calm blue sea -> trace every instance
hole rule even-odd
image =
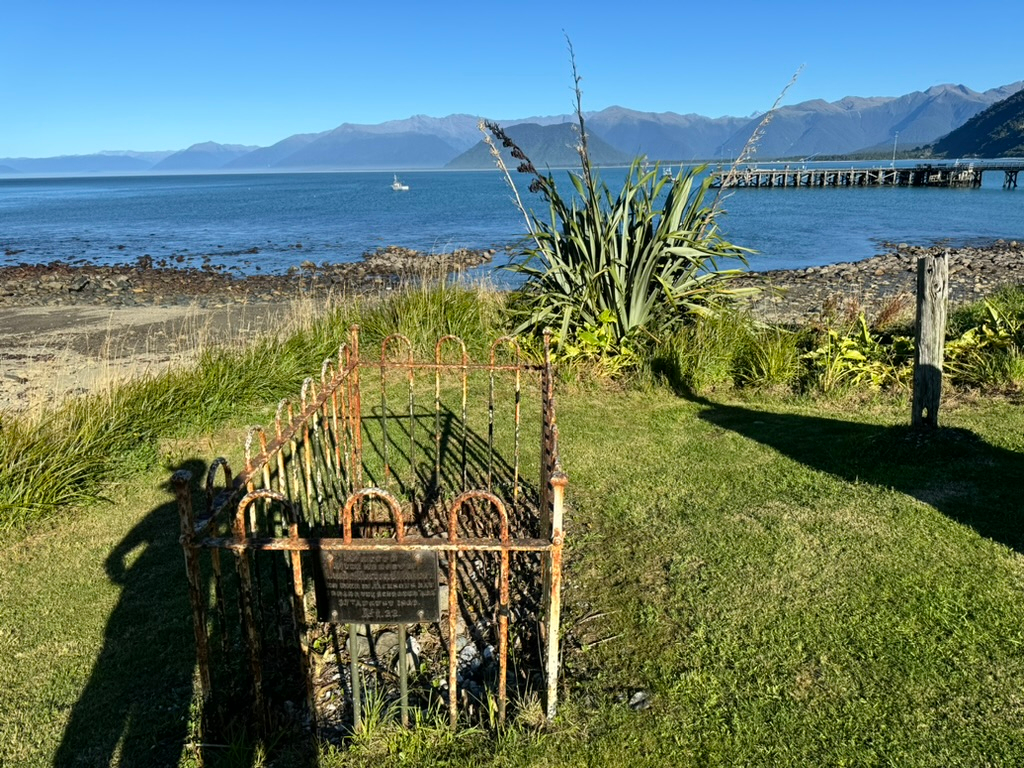
[[[393,244],[437,253],[461,247],[502,249],[521,240],[526,226],[498,172],[420,171],[400,174],[410,191],[391,191],[391,172],[113,177],[58,179],[0,179],[0,264],[66,262],[127,263],[149,254],[155,262],[197,266],[207,261],[248,272],[282,272],[306,260],[338,262],[356,260],[366,251]],[[883,251],[882,242],[976,244],[1000,238],[1024,240],[1024,190],[1002,190],[1002,173],[988,173],[982,190],[892,188],[736,190],[729,192],[721,225],[730,240],[758,251],[750,260],[750,269],[791,268],[862,259]],[[601,174],[615,190],[626,170],[605,168]],[[542,200],[524,191],[526,203],[543,209]]]

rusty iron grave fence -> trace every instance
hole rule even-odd
[[[544,365],[527,364],[514,337],[502,337],[490,347],[487,363],[473,363],[458,336],[440,338],[432,361],[415,361],[409,338],[389,335],[374,358],[361,356],[357,327],[334,359],[324,361],[319,381],[305,380],[299,402],[281,401],[271,430],[252,428],[245,443],[245,469],[234,479],[226,459],[214,460],[206,479],[206,506],[197,518],[191,500],[191,474],[183,470],[174,476],[193,617],[204,722],[248,710],[263,727],[290,719],[336,735],[360,728],[368,707],[397,706],[406,725],[411,711],[447,708],[448,721],[503,722],[512,692],[514,702],[542,701],[547,718],[554,717],[557,700],[565,477],[560,465],[549,349],[545,338]],[[539,409],[522,408],[522,392],[539,392]]]

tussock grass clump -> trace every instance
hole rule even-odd
[[[800,376],[801,366],[801,333],[777,326],[752,327],[739,354],[736,366],[736,380],[741,386],[762,389],[781,391],[792,391]]]
[[[471,356],[484,360],[491,341],[505,333],[504,314],[506,295],[483,285],[465,286],[448,280],[411,286],[377,305],[364,310],[359,321],[361,336],[367,343],[378,344],[387,335],[401,333],[409,338],[417,355],[432,358],[437,340],[446,335],[455,335],[466,341]]]
[[[750,331],[747,318],[737,313],[720,313],[712,316],[699,317],[672,336],[659,350],[657,369],[667,375],[668,379],[683,390],[699,394],[705,394],[716,389],[733,385],[738,361],[749,339]]]
[[[749,315],[734,310],[711,316],[698,318],[657,348],[652,358],[652,372],[665,377],[676,389],[703,395],[718,389],[735,387],[783,393],[797,390],[803,369],[802,353],[803,334],[786,328],[758,323]]]

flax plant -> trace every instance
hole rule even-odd
[[[519,309],[519,331],[554,327],[560,345],[607,324],[602,318],[614,317],[614,344],[661,339],[683,325],[690,317],[713,314],[741,291],[728,287],[728,280],[741,272],[719,266],[724,258],[742,261],[747,250],[724,239],[715,220],[719,210],[705,202],[711,181],[703,166],[668,177],[646,166],[644,158],[635,158],[617,195],[601,180],[590,159],[580,83],[570,42],[569,49],[575,88],[580,172],[569,172],[574,193],[563,197],[551,173],[541,174],[518,145],[495,122],[481,122],[481,131],[514,194],[516,204],[526,220],[530,244],[509,268],[526,278]],[[547,204],[546,215],[538,215],[526,207],[496,144],[500,142],[520,164],[515,170],[531,178],[529,191],[540,194]]]

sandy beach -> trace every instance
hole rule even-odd
[[[127,377],[155,373],[193,359],[203,344],[237,343],[273,329],[287,314],[290,304],[265,302],[245,305],[228,304],[202,307],[198,305],[129,307],[100,305],[7,307],[0,310],[0,411],[29,411],[71,395],[87,393]]]

